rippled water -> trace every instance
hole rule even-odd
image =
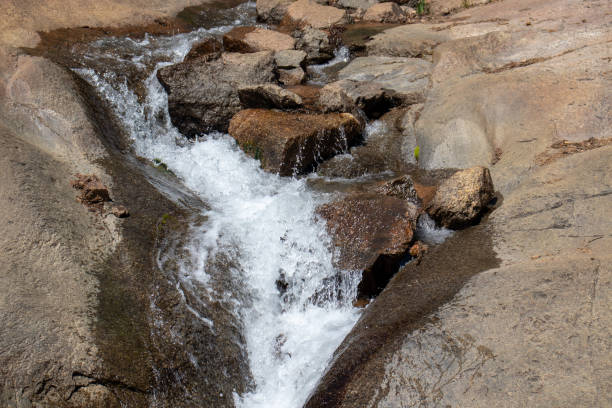
[[[198,282],[199,296],[220,299],[229,305],[242,326],[255,388],[244,395],[233,395],[236,405],[242,407],[300,407],[322,374],[334,351],[359,317],[359,311],[352,307],[360,274],[333,269],[330,240],[323,224],[315,215],[315,208],[329,197],[310,190],[304,179],[284,178],[261,171],[258,162],[244,155],[230,136],[218,133],[202,135],[192,142],[186,141],[170,123],[166,95],[156,78],[156,71],[161,67],[181,61],[195,41],[230,30],[231,26],[220,27],[167,37],[146,37],[140,41],[127,38],[108,38],[92,43],[82,60],[87,67],[74,70],[94,86],[111,107],[131,139],[136,154],[151,160],[160,160],[209,206],[202,210],[205,224],[192,226],[187,246],[193,259],[182,263],[180,275],[185,282]],[[232,259],[230,270],[224,271],[234,283],[233,290],[221,291],[214,289],[213,260],[221,255]],[[234,9],[236,24],[254,23],[249,20],[251,4]],[[126,75],[128,71],[139,71],[143,79],[141,95],[134,91],[135,86]],[[214,315],[198,317],[214,327]],[[340,273],[347,278],[339,280],[334,278]]]

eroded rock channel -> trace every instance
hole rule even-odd
[[[35,79],[46,61],[72,82],[85,118],[70,130],[92,129],[97,145],[85,149],[92,164],[70,166],[79,204],[114,246],[88,266],[89,286],[91,349],[78,363],[50,365],[30,391],[26,374],[0,395],[10,407],[32,402],[62,406],[358,407],[436,404],[445,399],[428,362],[413,361],[415,349],[427,357],[454,358],[439,376],[444,377],[456,359],[473,358],[475,376],[496,358],[495,352],[472,336],[418,337],[443,325],[438,319],[473,277],[510,261],[512,250],[499,235],[509,216],[500,208],[518,183],[532,171],[527,156],[543,167],[565,155],[605,149],[611,138],[569,138],[548,145],[564,153],[526,154],[512,146],[533,142],[536,138],[505,142],[504,104],[489,107],[470,79],[481,74],[496,87],[493,76],[576,52],[600,52],[606,34],[574,37],[557,27],[544,30],[557,40],[545,56],[536,56],[522,27],[485,14],[472,23],[443,16],[459,8],[444,8],[441,1],[416,2],[262,0],[195,6],[146,27],[61,29],[42,34],[37,47],[21,48],[7,93],[12,99],[3,109],[16,124],[37,99],[18,91]],[[60,123],[48,110],[42,109],[30,127]],[[59,144],[47,143],[44,129],[36,147],[51,152]],[[458,89],[467,95],[465,113],[453,98]],[[605,187],[591,197],[608,197]],[[46,364],[34,359],[29,371]],[[415,374],[409,367],[427,367]],[[602,129],[598,121],[587,129]],[[405,380],[407,390],[396,389]]]

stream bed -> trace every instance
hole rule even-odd
[[[204,134],[189,142],[172,126],[168,112],[167,96],[156,77],[157,69],[182,61],[193,44],[209,36],[222,34],[236,25],[254,24],[253,2],[226,11],[224,25],[173,36],[149,36],[139,39],[108,37],[90,43],[81,58],[82,66],[73,70],[93,86],[108,104],[133,144],[134,153],[153,162],[162,163],[207,205],[200,209],[202,222],[193,224],[186,240],[186,257],[178,262],[182,290],[192,290],[191,297],[219,303],[231,313],[241,334],[236,340],[246,351],[251,378],[246,393],[233,393],[233,403],[239,407],[301,407],[324,371],[334,351],[359,318],[361,309],[352,307],[360,277],[359,271],[342,271],[344,279],[334,279],[340,273],[332,265],[332,246],[324,225],[315,214],[316,207],[331,198],[330,194],[311,190],[306,179],[282,178],[259,169],[259,162],[245,155],[229,135],[218,133]],[[194,318],[203,321],[215,336],[216,317],[190,308]],[[193,364],[206,364],[194,358]],[[229,263],[219,259],[232,259]]]

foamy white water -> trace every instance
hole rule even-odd
[[[185,281],[196,280],[207,289],[200,296],[228,298],[232,293],[216,293],[209,285],[208,261],[222,251],[232,258],[235,265],[229,273],[239,284],[246,295],[244,299],[232,299],[236,315],[243,324],[250,365],[256,388],[245,395],[233,395],[238,407],[301,407],[322,374],[334,351],[359,317],[359,311],[352,307],[360,274],[344,272],[341,283],[335,279],[339,272],[333,268],[330,240],[314,209],[327,198],[309,190],[304,180],[283,178],[261,171],[258,162],[244,155],[230,136],[218,133],[203,135],[194,142],[187,142],[170,123],[166,95],[156,78],[156,70],[165,65],[181,61],[194,42],[214,32],[223,32],[230,27],[221,28],[162,38],[147,37],[143,40],[107,39],[94,44],[87,58],[93,61],[100,58],[146,71],[153,62],[155,67],[145,81],[146,96],[141,104],[118,71],[99,72],[92,68],[74,70],[96,87],[109,103],[131,138],[137,154],[151,160],[161,160],[192,190],[211,207],[202,211],[207,220],[203,225],[192,227],[190,245],[194,259],[184,264],[181,276]],[[197,316],[213,325],[211,316]],[[118,53],[98,50],[118,49]]]

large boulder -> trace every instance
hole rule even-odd
[[[310,26],[314,28],[328,28],[337,25],[347,24],[348,20],[346,11],[335,7],[321,5],[312,0],[299,0],[288,6],[286,16],[287,24],[304,25]]]
[[[268,50],[273,51],[289,50],[294,49],[295,41],[291,36],[279,32],[258,27],[250,27],[236,27],[223,36],[223,43],[226,51],[231,52],[237,52],[248,53]]]
[[[327,229],[338,251],[334,262],[338,268],[349,271],[362,271],[362,279],[358,288],[358,299],[370,298],[379,294],[396,271],[401,261],[408,253],[412,240],[418,214],[417,207],[405,200],[380,194],[360,193],[319,207],[318,212],[326,222]]]
[[[395,2],[385,2],[373,5],[369,8],[368,8],[363,17],[364,22],[365,21],[384,23],[401,23],[406,21],[406,15],[402,9]]]
[[[441,225],[448,228],[457,229],[465,227],[476,222],[486,209],[495,194],[489,168],[477,166],[472,168],[459,171],[440,184],[433,199],[426,208],[429,215]]]
[[[341,152],[345,151],[358,140],[361,130],[360,124],[353,115],[347,113],[324,114],[292,113],[261,109],[248,109],[239,112],[232,118],[229,128],[229,133],[246,153],[260,160],[262,168],[268,171],[275,172],[283,176],[290,176],[305,173],[315,168],[319,161],[327,159]]]
[[[360,108],[370,117],[376,118],[380,116],[391,108],[398,105],[409,105],[423,102],[429,85],[429,78],[431,70],[431,63],[420,59],[396,57],[361,57],[355,59],[338,73],[339,81],[326,86],[322,92],[324,98],[321,102],[323,108],[332,111],[347,108],[347,99]]]
[[[241,105],[245,108],[288,109],[294,109],[302,106],[302,99],[296,94],[290,91],[286,90],[275,84],[265,84],[261,85],[247,86],[239,88],[238,92]]]
[[[239,87],[247,85],[255,85],[272,82],[275,78],[274,69],[274,58],[271,50],[246,54],[232,53],[225,53],[217,60],[206,62],[195,59],[163,68],[158,71],[158,78],[168,93],[168,100],[169,110],[173,124],[185,135],[190,136],[215,130],[226,131],[231,117],[241,109],[238,91]]]
[[[287,11],[288,6],[296,0],[257,0],[256,5],[257,18],[261,21],[269,23],[277,23],[281,21],[285,15]]]

